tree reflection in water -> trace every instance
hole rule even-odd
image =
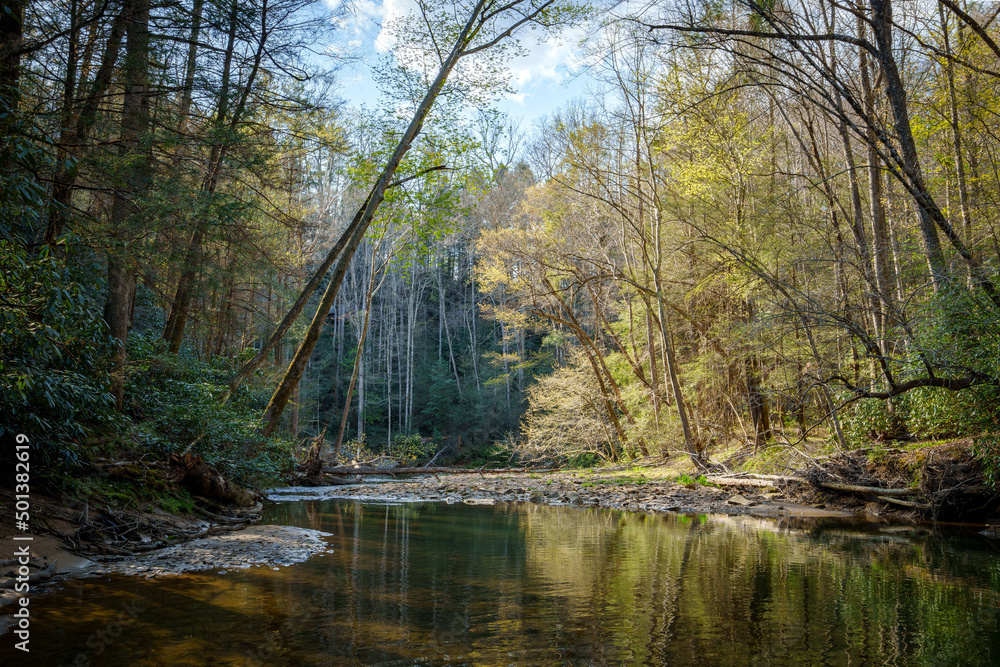
[[[341,501],[306,501],[274,507],[269,522],[300,525],[333,533],[333,552],[292,567],[195,574],[151,580],[119,578],[70,582],[60,592],[33,600],[32,664],[71,664],[80,654],[101,665],[314,665],[470,664],[474,665],[765,664],[1000,664],[1000,548],[997,542],[959,534],[942,536],[925,529],[861,529],[844,525],[711,516],[651,515],[530,505],[481,507],[435,504],[384,505]],[[128,601],[138,601],[144,611],[98,654],[86,644]],[[0,651],[3,663],[15,657],[9,641]]]

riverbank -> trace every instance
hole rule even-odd
[[[358,483],[325,487],[289,487],[273,490],[267,495],[271,500],[338,499],[397,502],[434,502],[480,504],[515,502],[604,508],[653,513],[752,515],[762,517],[856,517],[856,512],[796,502],[794,493],[770,486],[723,487],[691,480],[683,483],[658,476],[655,469],[628,471],[624,474],[598,471],[489,474],[484,472],[440,475],[420,475],[405,479],[395,479],[382,476]]]
[[[643,513],[718,514],[767,518],[825,518],[913,524],[936,519],[981,524],[984,536],[1000,537],[1000,499],[984,482],[965,441],[906,448],[842,452],[832,456],[770,447],[765,461],[738,469],[732,456],[708,475],[699,474],[685,457],[669,461],[635,461],[623,467],[495,473],[484,470],[475,472],[398,474],[389,468],[377,475],[326,476],[318,486],[273,488],[266,497],[274,501],[345,499],[385,502],[427,502],[479,504],[524,503],[612,509]],[[29,569],[33,593],[40,592],[62,578],[117,573],[157,577],[205,568],[274,567],[315,556],[325,550],[323,536],[296,529],[278,534],[282,527],[256,526],[262,505],[235,511],[200,496],[189,496],[188,508],[165,511],[163,502],[131,500],[126,507],[116,507],[107,496],[56,497],[33,494],[33,536]],[[10,526],[0,536],[6,554],[14,554],[17,547]],[[12,586],[0,591],[0,608],[18,600]],[[148,482],[153,468],[127,472]],[[796,467],[784,455],[808,459],[807,465]],[[10,579],[18,565],[8,561],[2,573]],[[122,463],[109,467],[120,474]],[[3,504],[12,496],[3,491]]]
[[[464,471],[460,474],[438,474],[439,470],[383,468],[374,475],[351,475],[356,468],[325,468],[326,476],[312,481],[321,485],[354,482],[349,486],[324,490],[325,497],[410,501],[467,502],[525,502],[589,506],[650,512],[709,513],[770,517],[791,516],[854,516],[878,522],[957,522],[990,525],[1000,523],[1000,495],[987,484],[981,464],[972,450],[972,438],[952,441],[909,443],[896,448],[877,445],[849,451],[774,445],[756,454],[743,448],[721,455],[717,461],[696,469],[688,457],[650,458],[621,466],[588,469],[517,471]]]

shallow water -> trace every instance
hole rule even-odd
[[[933,535],[926,531],[859,529],[827,522],[794,529],[773,520],[716,516],[650,516],[613,511],[527,505],[377,504],[329,500],[288,503],[272,509],[265,521],[329,531],[332,552],[292,566],[191,574],[155,579],[112,577],[66,582],[57,593],[32,598],[31,654],[14,651],[10,633],[1,639],[0,664],[77,665],[577,665],[1000,665],[1000,543],[968,534]]]

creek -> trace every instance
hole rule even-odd
[[[877,527],[829,521],[779,520],[711,515],[648,515],[608,510],[520,504],[481,506],[435,503],[365,503],[347,500],[286,502],[270,509],[263,523],[301,526],[331,533],[328,552],[292,566],[204,571],[149,579],[116,575],[66,581],[55,592],[32,596],[31,654],[15,651],[10,633],[2,641],[0,664],[145,666],[160,665],[761,665],[1000,665],[1000,543],[959,528]]]

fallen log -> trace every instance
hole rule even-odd
[[[374,468],[332,467],[323,469],[324,474],[335,475],[388,475],[425,473],[432,474],[491,474],[537,472],[553,472],[559,470],[555,468],[498,468],[494,469],[484,468],[467,469],[461,468],[436,467],[432,468],[422,467],[392,468]]]
[[[920,493],[918,490],[905,488],[899,489],[885,489],[878,487],[861,486],[829,482],[820,482],[819,485],[824,488],[840,492],[866,494],[881,496],[897,497],[914,495]]]
[[[234,524],[246,523],[250,521],[250,518],[234,517],[225,517],[205,510],[197,506],[193,506],[195,512],[208,519],[217,523]]]
[[[793,476],[750,473],[745,473],[746,478],[793,483],[808,483],[808,480],[801,477]]]
[[[774,481],[746,478],[719,477],[707,476],[705,481],[722,486],[735,486],[758,487],[771,487],[777,485]]]

